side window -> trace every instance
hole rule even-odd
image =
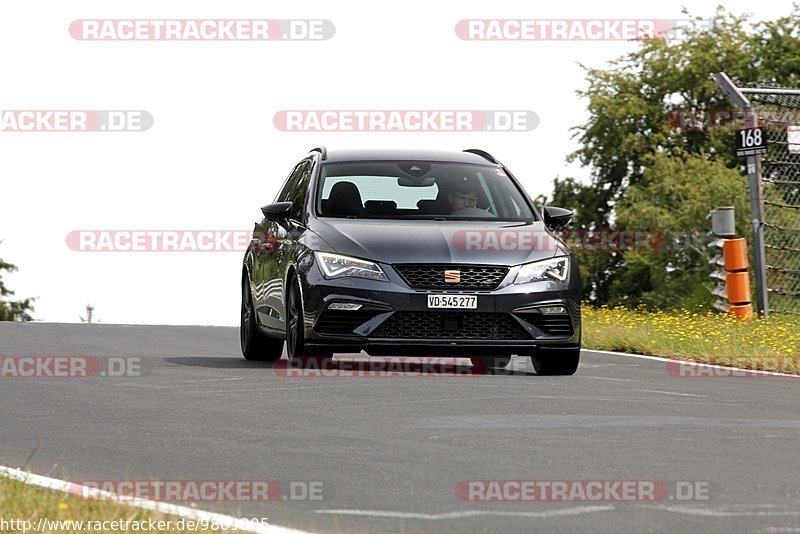
[[[295,166],[295,167],[290,174],[276,200],[277,202],[291,201],[290,195],[301,176],[306,163],[307,162],[303,161]]]
[[[303,212],[305,208],[306,196],[308,189],[313,167],[311,161],[304,161],[298,169],[299,171],[298,182],[291,192],[289,200],[293,202],[291,218],[300,222],[303,217]]]

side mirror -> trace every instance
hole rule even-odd
[[[262,207],[261,210],[266,220],[280,222],[279,221],[287,220],[290,216],[292,206],[292,202],[281,202],[277,203],[271,204]]]
[[[547,227],[551,229],[557,229],[566,226],[570,221],[573,215],[573,211],[568,209],[551,206],[543,206],[544,218],[544,222]]]

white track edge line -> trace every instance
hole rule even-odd
[[[343,515],[384,518],[411,519],[424,520],[453,520],[484,516],[516,517],[545,518],[579,515],[590,513],[615,510],[614,505],[589,505],[570,508],[562,508],[539,511],[466,510],[438,513],[420,513],[393,511],[346,509],[331,509],[315,510],[319,514]]]
[[[247,524],[237,525],[241,519],[231,516],[163,502],[126,496],[61,480],[34,474],[10,467],[0,466],[0,475],[29,484],[51,490],[64,492],[81,497],[99,498],[115,504],[119,504],[193,520],[214,521],[229,528],[238,525],[238,531],[249,532],[256,534],[311,534],[308,532],[269,524],[253,528],[241,528]]]
[[[749,373],[793,378],[798,379],[800,375],[783,373],[771,371],[755,370],[730,366],[723,366],[685,360],[680,360],[664,357],[643,355],[621,352],[582,348],[582,351],[636,358],[654,361],[678,363],[688,365],[700,366],[723,370],[732,370],[732,369],[745,371]]]

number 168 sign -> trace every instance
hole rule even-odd
[[[766,132],[761,126],[757,128],[747,128],[736,130],[736,157],[755,155],[767,153],[767,145]]]

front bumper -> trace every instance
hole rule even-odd
[[[365,350],[371,354],[438,355],[531,354],[537,347],[564,348],[580,346],[581,332],[579,281],[576,274],[565,284],[553,282],[538,282],[518,285],[510,284],[515,275],[513,268],[495,290],[431,290],[411,289],[392,268],[383,268],[390,280],[386,282],[355,278],[325,279],[314,265],[301,279],[304,305],[306,343],[312,346],[335,346],[337,350],[347,352]],[[428,294],[477,295],[477,308],[472,310],[435,310],[427,308]],[[362,304],[359,310],[329,310],[329,305],[337,302]],[[567,313],[563,315],[544,315],[539,308],[546,305],[564,307]]]

